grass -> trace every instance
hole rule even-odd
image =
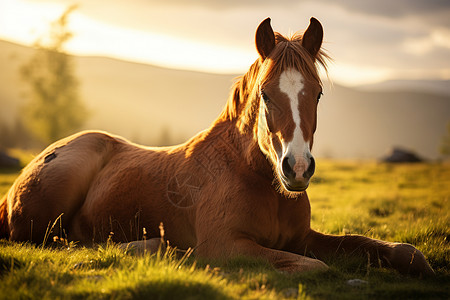
[[[298,274],[282,274],[263,261],[239,257],[225,262],[196,260],[192,257],[179,259],[173,251],[163,254],[136,256],[126,253],[111,243],[94,248],[87,248],[65,243],[57,243],[52,247],[43,248],[35,245],[0,241],[0,299],[48,298],[93,299],[282,299],[290,298],[311,299],[450,299],[450,163],[393,165],[368,162],[319,160],[316,175],[308,191],[312,208],[312,227],[323,232],[337,234],[354,233],[391,241],[412,243],[423,252],[436,272],[435,278],[418,279],[402,276],[391,270],[371,268],[366,262],[358,259],[341,259],[327,262],[330,266],[329,271]],[[5,193],[18,174],[17,170],[1,170],[0,175],[0,196]],[[360,279],[361,284],[353,286],[347,283],[351,279]]]

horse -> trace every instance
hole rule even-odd
[[[239,256],[248,256],[265,260],[278,270],[289,272],[301,272],[327,269],[325,258],[338,254],[368,257],[372,265],[397,269],[401,274],[430,275],[434,272],[420,251],[410,244],[386,242],[358,235],[330,235],[317,232],[310,227],[311,212],[307,189],[315,170],[315,160],[311,153],[317,124],[317,106],[322,93],[322,85],[318,71],[320,66],[326,67],[328,56],[322,48],[323,28],[317,19],[311,18],[306,31],[286,37],[272,30],[270,17],[261,22],[256,31],[255,41],[258,58],[244,75],[236,79],[224,109],[208,129],[200,132],[185,143],[170,147],[144,147],[128,141],[121,137],[98,131],[85,131],[55,142],[38,155],[24,169],[0,203],[0,237],[12,240],[45,243],[52,222],[58,219],[67,239],[86,245],[111,239],[127,246],[156,251],[161,245],[161,222],[164,227],[164,239],[179,249],[193,248],[196,256],[211,259],[228,259]]]

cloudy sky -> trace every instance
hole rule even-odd
[[[330,64],[330,77],[335,82],[352,86],[390,79],[450,79],[450,0],[314,0],[308,1],[278,0],[274,1],[260,0],[165,0],[94,0],[0,0],[0,39],[8,40],[30,45],[47,30],[50,22],[58,18],[67,7],[76,3],[80,7],[70,16],[70,27],[75,36],[67,46],[67,50],[75,54],[108,56],[169,67],[221,73],[243,73],[257,57],[254,47],[254,35],[257,25],[265,18],[270,16],[274,30],[286,34],[305,29],[311,16],[318,18],[324,26],[325,36],[324,46],[335,61]]]

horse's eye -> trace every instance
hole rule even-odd
[[[320,99],[323,94],[324,93],[320,92],[317,97],[317,101],[318,103]]]
[[[270,103],[270,99],[269,98],[265,93],[264,91],[261,91],[261,95],[265,103],[266,104]]]

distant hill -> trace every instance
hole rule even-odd
[[[373,91],[410,91],[433,94],[446,96],[450,96],[450,80],[390,80],[372,84],[355,87],[359,90],[372,92]]]
[[[147,143],[181,142],[201,130],[207,128],[219,113],[224,105],[235,75],[218,75],[161,68],[153,66],[122,61],[108,58],[94,57],[74,57],[75,66],[81,85],[81,95],[91,112],[89,122],[85,125],[86,129],[102,129],[124,136],[136,142]],[[19,80],[19,68],[33,53],[33,49],[0,40],[0,118],[5,120],[9,123],[13,121],[20,108],[26,101],[27,86]],[[162,133],[173,137],[160,141]]]
[[[167,144],[181,142],[201,130],[208,127],[224,107],[233,79],[237,75],[220,75],[169,69],[99,57],[74,57],[77,73],[81,83],[81,95],[92,113],[85,128],[106,130],[121,135],[138,143],[151,144]],[[315,140],[314,152],[318,156],[327,156],[341,158],[379,158],[395,145],[416,151],[419,155],[429,158],[438,158],[438,145],[445,132],[446,123],[450,121],[450,94],[430,92],[426,89],[400,88],[353,89],[337,85],[331,87],[326,83],[324,95],[319,105],[318,128]],[[21,105],[26,101],[24,94],[28,88],[19,80],[18,69],[33,53],[33,49],[0,40],[0,122],[13,123]]]
[[[397,146],[415,151],[426,158],[433,159],[439,156],[438,149],[440,141],[446,133],[446,125],[450,120],[450,96],[443,96],[432,94],[409,91],[366,92],[335,85],[332,89],[326,86],[323,99],[319,105],[319,120],[315,145],[320,154],[335,157],[342,157],[377,158],[386,153],[393,147]]]

